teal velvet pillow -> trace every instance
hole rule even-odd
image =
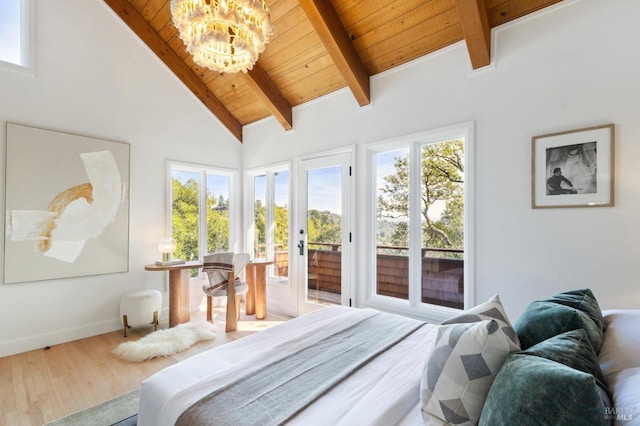
[[[537,356],[554,361],[584,372],[593,375],[598,385],[604,390],[608,392],[604,379],[602,371],[598,362],[597,356],[588,338],[586,331],[582,329],[577,329],[557,335],[535,345],[520,353]]]
[[[601,346],[603,339],[603,332],[599,327],[588,315],[581,311],[562,304],[546,301],[536,301],[531,303],[525,311],[515,323],[513,327],[517,334],[523,350],[547,339],[567,331],[578,329],[583,329],[585,330],[594,350],[597,354]]]
[[[480,426],[511,425],[509,426],[602,425],[610,424],[606,416],[605,405],[593,376],[556,362],[539,357],[518,353],[512,353],[508,357],[495,379],[487,396],[479,422]]]
[[[606,324],[602,314],[602,312],[594,295],[590,289],[580,289],[557,294],[546,300],[565,305],[579,310],[585,313],[604,331],[606,328]]]

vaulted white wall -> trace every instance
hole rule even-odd
[[[270,119],[245,128],[244,166],[250,168],[353,144],[359,145],[472,120],[476,125],[475,210],[473,217],[475,228],[475,267],[476,303],[499,293],[511,316],[516,318],[532,300],[565,290],[590,287],[605,308],[639,308],[640,290],[636,267],[640,252],[640,168],[640,119],[640,56],[636,55],[640,31],[636,21],[640,13],[640,3],[635,0],[598,1],[598,0],[565,1],[542,12],[494,30],[493,66],[471,72],[465,45],[461,43],[397,69],[372,78],[372,107],[359,108],[349,91],[344,90],[294,109],[294,130],[285,134],[274,120]],[[616,166],[615,208],[531,209],[531,136],[615,122]],[[358,281],[364,276],[364,256],[358,256]],[[363,198],[358,196],[358,216],[364,215]],[[358,189],[365,189],[360,169]],[[356,230],[361,236],[365,230],[361,224]]]
[[[114,274],[0,286],[0,356],[110,331],[120,327],[118,316],[120,296],[130,290],[149,288],[163,291],[167,306],[166,279],[164,273],[144,272],[144,265],[158,259],[157,241],[164,236],[166,224],[166,163],[167,159],[233,168],[241,167],[241,146],[201,104],[100,0],[68,0],[46,1],[36,0],[35,5],[36,63],[35,76],[30,76],[0,69],[0,133],[1,171],[0,198],[4,207],[5,122],[11,122],[129,143],[131,156],[130,171],[130,252],[128,273]],[[194,296],[201,292],[195,285]]]
[[[639,195],[640,121],[640,58],[637,54],[639,3],[635,0],[572,0],[494,31],[494,66],[471,72],[464,43],[372,78],[373,105],[361,109],[346,89],[294,109],[294,131],[285,133],[272,118],[245,128],[245,142],[241,146],[140,41],[98,0],[36,0],[36,76],[0,70],[1,174],[4,181],[5,122],[12,122],[131,143],[130,260],[128,273],[0,286],[0,356],[118,329],[119,297],[127,291],[144,288],[166,289],[165,275],[142,270],[158,256],[156,246],[166,226],[166,163],[168,159],[234,168],[254,168],[336,148],[357,145],[359,154],[366,143],[468,121],[476,122],[475,229],[476,301],[500,294],[510,314],[516,318],[530,301],[565,289],[592,287],[604,308],[637,308],[640,304],[640,286],[637,282],[635,264],[640,255]],[[611,122],[616,123],[616,206],[611,208],[531,210],[530,205],[530,166],[531,136]],[[358,257],[358,277],[363,276],[364,258]],[[362,198],[358,193],[358,215],[363,215]],[[359,170],[359,190],[365,188]],[[4,206],[4,188],[1,184],[0,197]]]

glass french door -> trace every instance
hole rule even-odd
[[[329,305],[350,305],[351,301],[351,184],[350,180],[351,168],[351,153],[341,153],[299,161],[299,198],[301,205],[298,215],[296,232],[298,268],[298,313],[302,314]]]

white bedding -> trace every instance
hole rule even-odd
[[[229,379],[256,371],[269,363],[344,328],[375,311],[335,306],[331,306],[283,323],[237,341],[214,348],[160,371],[142,383],[138,413],[138,426],[173,425],[182,412],[198,400]],[[419,408],[419,385],[425,361],[425,356],[435,337],[436,326],[425,325],[386,352],[376,358],[297,415],[289,424],[296,425],[354,425],[423,424]]]

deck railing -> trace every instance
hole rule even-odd
[[[423,302],[463,309],[464,293],[464,271],[463,250],[442,248],[422,248],[422,275],[421,294]],[[408,247],[399,246],[379,245],[377,249],[377,271],[376,290],[379,295],[408,300],[409,266]],[[341,289],[341,245],[334,243],[310,243],[308,253],[309,288],[318,291],[339,294]],[[276,250],[274,262],[275,274],[282,276],[288,276],[288,251]]]

